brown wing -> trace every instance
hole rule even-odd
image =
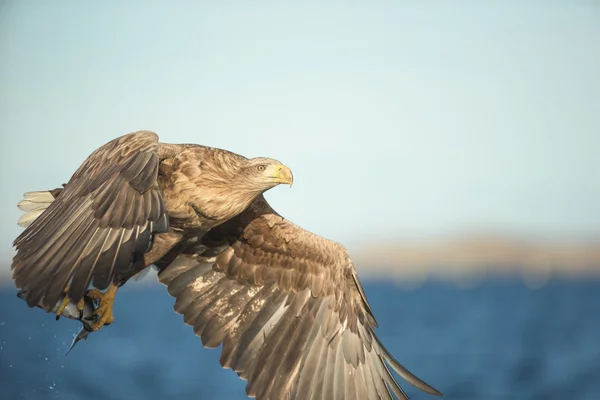
[[[49,309],[56,304],[66,285],[70,282],[69,297],[76,302],[81,298],[91,282],[97,289],[105,289],[111,282],[115,274],[126,274],[131,268],[136,255],[145,253],[150,249],[154,233],[165,232],[168,228],[168,221],[161,194],[156,183],[159,163],[158,150],[158,137],[155,133],[144,131],[122,136],[101,147],[91,154],[75,173],[62,191],[43,213],[30,224],[14,242],[17,251],[12,264],[13,276],[17,287],[28,291],[28,305],[35,306],[43,297],[43,305]]]
[[[407,399],[406,395],[392,376],[388,366],[413,385],[431,394],[442,395],[409,372],[393,358],[379,341],[373,329],[376,324],[351,261],[343,247],[306,231],[273,213],[261,215],[251,209],[240,216],[210,231],[195,248],[181,252],[169,266],[161,265],[159,280],[167,286],[170,294],[176,298],[175,309],[201,338],[203,345],[209,347],[223,346],[220,361],[223,367],[231,368],[247,381],[247,395],[261,399],[358,399]]]

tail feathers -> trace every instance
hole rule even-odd
[[[55,199],[55,194],[56,190],[51,191],[37,191],[25,193],[22,200],[17,205],[19,209],[26,212],[18,219],[18,225],[22,227],[27,227],[45,210],[46,210]]]

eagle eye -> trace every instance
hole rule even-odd
[[[265,165],[258,165],[257,168],[258,171],[261,172],[265,170],[266,169]]]

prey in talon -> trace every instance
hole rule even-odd
[[[67,318],[80,321],[82,326],[71,344],[69,349],[66,354],[70,352],[76,343],[81,340],[86,340],[88,335],[93,331],[91,324],[95,321],[97,308],[95,296],[86,294],[80,301],[76,303],[69,301],[65,290],[65,294],[59,298],[54,307],[50,309],[45,308],[40,300],[36,306],[50,313],[57,313],[57,321],[61,316]],[[28,294],[26,290],[22,290],[17,293],[18,297],[26,301],[28,298]]]
[[[78,304],[70,301],[64,302],[66,295],[62,295],[53,308],[49,309],[46,308],[41,301],[36,304],[36,306],[50,313],[56,313],[60,310],[60,316],[84,322],[84,320],[92,320],[96,309],[96,305],[93,299],[86,295],[82,299]],[[17,293],[17,297],[27,301],[28,297],[28,293],[26,290],[22,290]]]
[[[82,326],[76,336],[74,337],[72,342],[66,354],[64,355],[68,355],[75,345],[75,344],[81,340],[86,340],[88,335],[93,332],[86,323],[85,321],[82,321]]]

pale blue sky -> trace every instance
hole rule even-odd
[[[17,203],[24,191],[51,189],[63,183],[92,150],[118,135],[141,129],[155,130],[165,142],[192,142],[226,148],[245,155],[276,157],[294,170],[294,188],[276,188],[266,196],[278,211],[303,227],[348,245],[398,236],[436,236],[476,229],[490,229],[538,237],[588,237],[600,234],[600,7],[595,2],[553,1],[421,2],[386,1],[334,2],[250,2],[153,2],[12,1],[0,2],[0,118],[3,192],[0,209],[4,229],[0,233],[0,255],[8,261],[12,241],[19,232]]]

